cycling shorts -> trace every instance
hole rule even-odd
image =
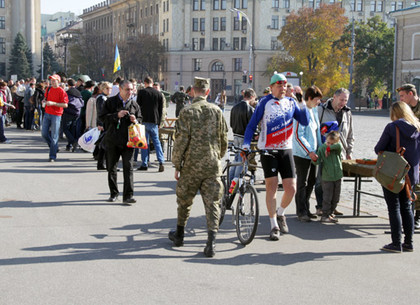
[[[261,161],[264,173],[264,178],[277,177],[279,172],[282,179],[292,178],[296,177],[294,160],[291,148],[286,150],[268,150],[264,153],[261,154]]]

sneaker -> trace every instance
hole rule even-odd
[[[322,216],[320,221],[323,223],[337,223],[338,221],[338,220],[330,216]]]
[[[339,211],[336,209],[335,209],[333,213],[334,215],[338,216],[342,216],[343,214],[343,213]]]
[[[144,166],[139,166],[141,167],[137,168],[137,170],[142,171],[147,171],[148,169],[148,167]]]
[[[55,161],[55,159],[50,158],[49,161],[50,163],[54,163]]]
[[[413,246],[412,244],[404,243],[402,245],[402,251],[405,252],[412,252],[414,251]]]
[[[414,227],[416,229],[420,229],[420,218],[416,218],[415,220]]]
[[[323,215],[322,209],[316,209],[316,215],[318,216],[322,216],[322,213]]]
[[[160,163],[159,166],[158,172],[163,172],[164,171],[164,167],[162,163]]]
[[[281,233],[286,234],[284,233],[289,233],[289,231],[286,221],[286,217],[281,215],[277,215],[277,220],[279,225],[280,231]]]
[[[309,218],[313,219],[317,219],[317,215],[316,214],[308,213]]]
[[[279,240],[280,236],[280,229],[277,227],[275,227],[271,230],[270,235],[270,240],[277,241]]]
[[[301,222],[311,222],[311,218],[307,215],[302,215],[304,216],[298,216],[298,220]]]
[[[393,244],[393,243],[386,245],[381,248],[380,250],[388,252],[396,253],[400,253],[402,252],[402,248],[401,245],[397,245],[399,246]]]
[[[10,144],[13,142],[11,140],[7,139],[7,140],[0,142],[2,144]]]

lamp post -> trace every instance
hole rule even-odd
[[[299,73],[299,85],[301,88],[302,84],[302,79],[303,73],[301,70]]]
[[[252,25],[249,18],[244,12],[240,10],[235,8],[231,8],[230,11],[238,13],[238,16],[243,16],[246,20],[249,26],[249,61],[248,80],[248,85],[249,89],[251,87],[251,83],[249,81],[249,76],[252,75],[253,75],[252,70],[253,51],[252,38]],[[241,23],[241,20],[238,21]]]
[[[59,37],[62,42],[64,46],[64,71],[67,76],[67,48],[68,44],[72,39],[72,34],[66,33],[61,33],[59,36]]]

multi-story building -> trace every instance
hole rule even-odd
[[[85,31],[93,30],[115,44],[128,39],[135,41],[137,35],[144,34],[157,35],[167,52],[166,57],[161,64],[161,82],[167,90],[174,91],[181,85],[191,84],[194,76],[208,77],[212,79],[212,92],[216,93],[225,88],[229,96],[239,95],[240,90],[251,85],[243,82],[244,76],[253,75],[252,87],[260,94],[267,85],[270,76],[265,73],[268,60],[283,49],[277,39],[289,13],[297,10],[303,6],[317,8],[323,3],[340,2],[350,20],[364,21],[375,15],[379,15],[392,26],[394,19],[389,17],[389,11],[414,5],[414,1],[317,0],[161,0],[108,0],[84,10],[82,16]]]
[[[420,4],[409,8],[398,10],[392,13],[392,16],[397,20],[396,24],[396,39],[394,59],[394,89],[405,83],[411,83],[415,85],[419,93],[420,91]]]
[[[40,64],[41,52],[41,23],[40,0],[0,0],[0,77],[5,79],[9,78],[8,71],[9,59],[13,46],[16,35],[20,32],[25,39],[28,46],[32,52],[32,56],[34,71],[32,71],[33,75],[34,75]]]

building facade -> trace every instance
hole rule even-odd
[[[420,92],[420,5],[419,5],[393,12],[392,15],[396,20],[396,39],[394,59],[394,83],[393,85],[394,89],[405,83],[411,83],[415,85],[418,92]]]
[[[0,78],[9,79],[8,71],[9,59],[13,46],[16,35],[20,32],[25,39],[28,46],[32,50],[33,69],[34,67],[33,75],[35,75],[40,64],[41,56],[41,23],[40,0],[0,0]]]
[[[181,85],[188,85],[192,83],[194,76],[208,77],[212,79],[212,92],[216,94],[225,88],[229,96],[239,96],[240,90],[251,86],[260,94],[268,84],[270,76],[265,73],[268,60],[283,49],[277,39],[289,13],[295,11],[303,6],[317,8],[323,3],[340,2],[350,20],[365,21],[373,16],[378,15],[392,27],[395,20],[388,15],[390,11],[415,5],[414,1],[312,0],[158,0],[151,1],[139,0],[109,0],[84,10],[82,16],[85,31],[94,30],[115,44],[126,39],[135,40],[137,35],[146,34],[157,35],[168,54],[161,64],[160,81],[166,90],[175,91]],[[252,74],[253,84],[244,83],[242,79],[248,79]]]

